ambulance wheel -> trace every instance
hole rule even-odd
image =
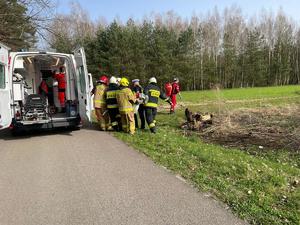
[[[17,137],[15,136],[20,136],[22,133],[21,129],[17,128],[13,128],[11,131],[12,136]]]
[[[77,131],[81,129],[81,127],[79,126],[73,126],[69,128],[71,131]]]

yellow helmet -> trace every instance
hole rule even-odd
[[[129,82],[127,78],[123,77],[122,79],[121,77],[120,84],[120,85],[125,87],[129,86]]]

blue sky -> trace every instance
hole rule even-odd
[[[245,15],[252,15],[260,12],[262,8],[276,12],[281,7],[290,16],[299,22],[300,18],[300,0],[224,0],[77,0],[82,6],[86,10],[90,13],[90,17],[95,20],[100,17],[104,17],[109,22],[113,20],[117,15],[122,21],[126,21],[130,17],[137,19],[141,19],[144,15],[148,15],[152,12],[165,12],[172,10],[179,14],[180,16],[189,18],[194,13],[198,14],[202,13],[203,14],[217,6],[219,10],[223,10],[226,7],[235,4],[241,7]],[[57,13],[68,13],[69,11],[70,5],[68,0],[53,0],[57,5]]]

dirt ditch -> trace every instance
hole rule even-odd
[[[273,149],[285,149],[295,152],[300,152],[300,105],[291,105],[287,107],[273,107],[253,109],[242,109],[229,111],[213,117],[213,124],[196,132],[206,141],[220,144],[225,146],[232,147],[246,148],[255,145],[262,149],[268,148]]]

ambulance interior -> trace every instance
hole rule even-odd
[[[18,56],[13,63],[13,91],[14,111],[15,119],[21,121],[39,121],[44,122],[61,118],[72,117],[76,117],[78,113],[78,106],[75,75],[72,69],[72,65],[68,57],[45,54],[31,54]],[[61,79],[57,79],[57,75],[60,75]],[[62,90],[62,84],[66,88]]]

